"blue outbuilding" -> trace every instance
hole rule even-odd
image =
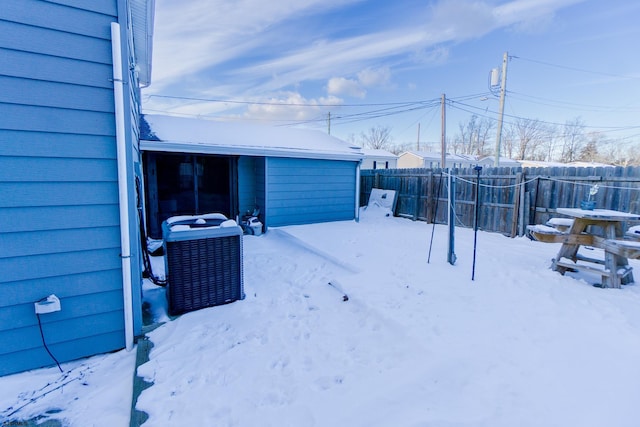
[[[257,209],[262,223],[267,227],[355,219],[358,213],[360,163],[363,157],[362,149],[320,131],[279,127],[272,127],[246,123],[226,122],[155,115],[144,115],[142,124],[141,147],[144,157],[147,223],[151,237],[160,237],[162,220],[175,215],[221,212],[230,218],[238,218]]]
[[[52,355],[61,362],[133,346],[133,339],[141,330],[141,275],[137,213],[136,177],[141,178],[139,143],[140,87],[149,84],[151,69],[151,48],[154,0],[3,0],[0,11],[0,178],[0,376],[53,364],[52,358],[44,348],[38,320],[39,316],[44,339]],[[60,299],[60,309],[36,315],[36,303],[51,294]]]

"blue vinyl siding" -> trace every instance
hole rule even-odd
[[[111,64],[98,63],[58,57],[57,56],[35,55],[29,52],[19,51],[0,48],[0,75],[14,77],[19,77],[32,80],[39,80],[62,83],[69,83],[97,88],[113,89]]]
[[[110,248],[119,248],[120,243],[119,234],[119,228],[115,226],[84,229],[75,228],[64,230],[33,231],[4,233],[0,236],[0,258],[9,257],[21,257],[37,255]]]
[[[6,156],[0,158],[0,182],[40,182],[44,181],[63,182],[112,182],[117,175],[117,165],[115,160],[95,159],[79,159]]]
[[[116,147],[112,136],[77,134],[61,134],[41,132],[3,129],[0,133],[0,156],[41,157],[51,158],[102,159],[109,159],[116,160]],[[26,151],[25,147],[30,147]]]
[[[77,338],[72,342],[76,345],[56,344],[50,344],[49,347],[59,360],[75,360],[86,356],[83,349],[92,348],[96,354],[105,353],[113,350],[113,343],[122,341],[122,332],[119,330],[114,332],[105,332],[88,336],[84,338]],[[0,355],[0,376],[31,369],[35,366],[46,366],[51,364],[51,359],[42,346],[19,352],[9,353],[5,355]],[[106,323],[112,320],[111,318],[101,319]],[[50,329],[44,329],[46,335]],[[113,319],[117,322],[117,315]],[[52,329],[58,327],[54,325]],[[124,346],[121,342],[120,347]]]
[[[0,129],[60,133],[115,136],[115,126],[113,114],[100,112],[52,108],[53,107],[31,106],[3,103],[2,93],[0,93]]]
[[[91,316],[95,313],[110,313],[121,311],[123,307],[122,294],[120,288],[98,294],[73,296],[65,298],[65,306],[63,310],[46,316],[40,316],[43,325],[65,322],[73,324],[73,320],[80,317],[92,323]],[[12,310],[0,311],[0,322],[7,321],[14,321],[14,331],[18,331],[22,328],[32,328],[37,325],[33,302],[14,306]],[[8,352],[18,351],[40,346],[39,337],[30,343],[28,339],[11,342],[7,341],[5,349]],[[65,341],[84,336],[71,329],[61,329],[50,332],[49,337],[54,341]],[[117,330],[111,325],[104,325],[105,330]],[[114,325],[122,324],[118,320]],[[7,332],[8,336],[16,332]]]
[[[14,281],[2,284],[6,291],[11,291],[15,296],[11,302],[4,300],[0,300],[0,309],[22,304],[31,304],[39,299],[53,288],[61,289],[58,295],[61,299],[83,295],[91,295],[111,291],[121,291],[121,272],[118,267],[113,269],[90,272],[80,272],[77,274],[69,274],[62,276],[55,276],[29,279],[21,281]],[[0,314],[0,316],[6,316],[6,314]]]
[[[49,28],[54,30],[110,40],[110,23],[116,15],[115,7],[103,10],[108,13],[89,13],[85,10],[70,8],[63,4],[49,3],[36,0],[3,0],[3,19],[36,27]],[[39,13],[31,13],[32,10],[38,10]],[[112,5],[115,6],[115,1],[111,1]],[[106,3],[100,1],[94,3]]]
[[[0,20],[0,34],[4,34],[0,41],[0,47],[10,49],[60,57],[107,64],[111,64],[111,45],[109,39],[93,38],[82,35],[74,34]]]
[[[126,2],[119,0],[100,1],[88,0],[4,0],[0,9],[0,96],[0,195],[0,311],[0,375],[53,364],[42,345],[33,303],[53,292],[61,299],[62,311],[41,316],[46,339],[54,355],[62,362],[122,348],[125,344],[115,129],[110,23],[117,20],[126,32]],[[140,273],[133,177],[137,166],[137,130],[138,94],[137,83],[129,73],[125,91],[130,155],[127,159],[131,224],[134,315],[140,330]],[[123,69],[129,70],[127,37],[123,34]]]
[[[91,205],[26,207],[0,208],[0,233],[12,233],[47,230],[74,229],[115,226],[119,226],[119,211],[113,206],[95,204]]]
[[[14,257],[0,258],[0,269],[3,273],[0,285],[0,293],[7,305],[20,296],[13,294],[14,289],[10,286],[5,286],[5,283],[16,281],[27,281],[33,279],[40,279],[101,271],[121,268],[119,248],[109,249],[94,248],[90,250],[61,253]],[[50,290],[39,298],[45,297],[51,293],[61,292],[63,288],[56,288]],[[8,327],[12,325],[0,325],[0,328]],[[111,286],[109,283],[104,286]]]
[[[0,200],[0,208],[56,206],[98,205],[113,204],[111,208],[117,210],[118,196],[117,183],[65,183],[43,182],[13,183],[0,183],[0,194],[11,194],[11,196]],[[47,217],[41,220],[48,220]]]
[[[81,86],[68,83],[58,83],[12,77],[4,77],[0,75],[0,85],[3,89],[2,99],[4,103],[13,104],[35,105],[39,106],[113,113],[114,111],[113,90],[108,88]]]
[[[340,220],[349,220],[355,217],[356,162],[302,159],[269,158],[267,165],[267,202],[268,222],[269,226],[278,226]]]

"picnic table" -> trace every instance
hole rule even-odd
[[[620,288],[622,284],[628,284],[634,281],[631,267],[629,266],[628,259],[640,259],[640,238],[636,239],[629,232],[625,235],[623,231],[623,226],[626,221],[640,220],[640,215],[604,209],[585,210],[577,208],[557,208],[556,213],[569,217],[563,221],[550,222],[550,226],[538,225],[528,227],[529,235],[536,240],[549,243],[563,243],[556,257],[552,259],[552,269],[563,274],[568,271],[586,271],[602,275],[602,287]],[[586,256],[578,252],[581,246],[603,249],[604,259]]]

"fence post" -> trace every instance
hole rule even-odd
[[[419,175],[415,178],[418,180],[416,188],[416,197],[415,208],[414,212],[413,219],[415,222],[419,217],[420,208],[421,204],[422,186],[422,179],[420,175],[418,174]]]
[[[455,264],[457,258],[455,254],[455,231],[456,209],[455,211],[456,196],[455,191],[456,179],[454,175],[453,169],[449,169],[448,172],[449,181],[448,208],[448,222],[449,232],[448,255],[448,261],[451,265]]]
[[[512,220],[512,225],[510,237],[516,237],[518,230],[518,226],[520,218],[520,214],[522,178],[522,173],[518,172],[516,175],[516,181],[514,190],[512,194],[514,195],[514,208]]]
[[[432,206],[434,193],[433,190],[433,171],[430,171],[427,177],[427,196],[426,194],[427,199],[425,217],[426,222],[429,223],[433,221],[431,213]]]

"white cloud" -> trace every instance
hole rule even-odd
[[[557,10],[561,9],[574,4],[583,2],[586,0],[514,0],[503,5],[496,7],[494,11],[494,15],[496,19],[496,24],[500,26],[506,26],[515,25],[520,28],[525,29],[530,29],[532,24],[538,22],[548,22]]]
[[[434,48],[422,49],[415,52],[412,56],[413,61],[420,64],[425,64],[438,65],[443,64],[447,62],[449,58],[450,52],[449,48],[442,46],[438,46]]]
[[[186,74],[198,73],[208,68],[232,59],[241,57],[251,50],[263,45],[268,45],[268,38],[256,36],[277,23],[288,20],[306,13],[338,7],[362,0],[282,0],[267,2],[260,0],[185,0],[181,1],[165,0],[157,0],[155,10],[155,27],[153,61],[153,84],[159,86],[169,85],[172,80],[181,78]]]
[[[328,94],[333,95],[346,95],[364,99],[367,93],[365,87],[384,86],[389,83],[391,76],[391,70],[387,67],[383,67],[374,69],[369,67],[356,73],[357,79],[351,79],[343,77],[333,77],[328,81],[326,89]]]
[[[462,40],[481,36],[493,30],[496,24],[492,6],[484,1],[456,0],[445,0],[437,3],[431,8],[430,19],[427,25],[428,31],[444,34],[448,40],[453,41]]]
[[[328,94],[333,95],[347,95],[356,97],[360,98],[364,98],[366,94],[366,91],[358,81],[351,79],[347,79],[343,77],[335,77],[330,79],[327,85],[327,90]]]
[[[388,84],[390,80],[391,76],[391,72],[388,67],[374,68],[369,67],[361,71],[357,75],[358,79],[361,84],[366,87],[375,86],[382,86]]]
[[[426,13],[425,19],[399,20],[394,28],[389,21],[383,30],[371,27],[366,31],[351,37],[332,39],[328,33],[304,31],[305,19],[319,11],[335,9],[362,0],[281,0],[274,2],[259,0],[187,0],[181,1],[157,0],[152,84],[145,94],[166,93],[190,95],[205,94],[218,98],[235,98],[259,96],[293,88],[306,81],[325,82],[328,95],[364,97],[368,88],[387,85],[391,79],[392,65],[441,64],[448,60],[448,50],[443,44],[479,37],[498,28],[526,27],[527,23],[540,22],[559,9],[584,0],[512,0],[496,6],[496,0],[442,0],[413,14]]]
[[[381,62],[385,58],[414,48],[424,42],[425,33],[411,30],[383,33],[376,33],[335,41],[325,41],[319,42],[312,46],[306,46],[287,55],[280,56],[268,61],[236,70],[236,76],[254,76],[259,73],[263,75],[272,75],[277,77],[262,85],[258,86],[258,90],[276,90],[304,80],[324,80],[335,74],[337,70],[346,75],[352,75],[367,67],[370,63]]]
[[[297,92],[287,92],[278,97],[272,97],[263,99],[258,103],[250,105],[241,117],[248,120],[272,122],[308,122],[312,125],[315,123],[320,126],[324,126],[327,112],[334,108],[343,104],[343,100],[335,96],[323,97],[316,99],[308,99]]]

